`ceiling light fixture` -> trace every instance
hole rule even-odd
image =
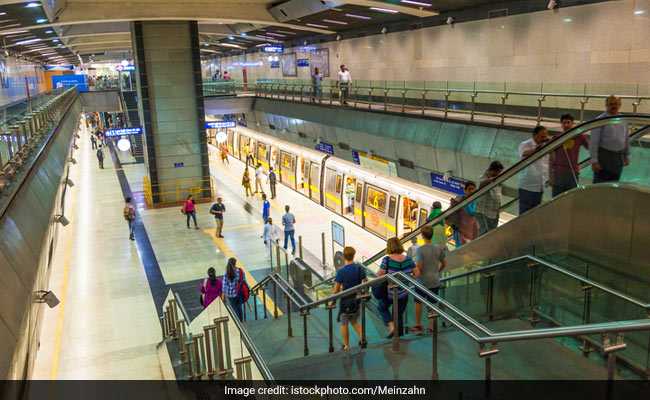
[[[327,26],[318,24],[309,23],[306,23],[307,26],[309,26],[313,27],[326,29],[330,27]]]
[[[8,13],[4,12],[0,12],[0,16],[6,15]]]
[[[34,39],[26,40],[17,42],[14,44],[19,45],[24,45],[37,42],[43,40],[40,38],[36,38]]]
[[[346,13],[345,15],[348,17],[360,19],[366,20],[370,20],[371,18],[371,17],[355,14]]]
[[[49,21],[45,18],[38,18],[37,20],[36,18],[36,23],[40,24],[43,23],[47,22]]]
[[[407,0],[401,0],[401,3],[409,4],[414,5],[425,7],[431,7],[432,5],[433,4],[420,2],[419,1]]]
[[[348,23],[343,21],[332,20],[328,19],[323,19],[323,22],[335,24],[344,25],[348,25]]]
[[[399,12],[397,11],[392,9],[388,9],[376,7],[370,7],[371,10],[385,13],[396,14]]]
[[[234,36],[230,35],[229,34],[228,39],[233,40],[235,39]]]
[[[40,5],[39,3],[35,2],[31,2],[27,4],[26,3],[25,8],[32,8],[39,7]]]
[[[282,34],[275,33],[271,32],[267,32],[267,35],[279,37],[286,37],[286,35]]]
[[[50,29],[51,30],[46,30],[45,33],[48,34],[54,33],[54,31]]]
[[[262,43],[255,46],[256,47],[260,47],[269,46],[269,43]]]
[[[569,23],[573,21],[573,19],[569,17],[567,17],[563,19],[564,22]]]
[[[290,35],[296,35],[296,33],[294,32],[288,31],[278,30],[277,32]]]
[[[646,13],[646,11],[644,10],[635,10],[634,13],[634,15],[642,15]]]
[[[247,33],[245,32],[241,32],[240,35],[245,37],[246,35],[247,37]]]

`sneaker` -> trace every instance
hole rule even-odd
[[[220,238],[224,238],[224,236],[222,235],[217,236]]]
[[[130,238],[129,239],[133,241],[134,240],[135,240],[133,235],[132,235],[128,237]]]

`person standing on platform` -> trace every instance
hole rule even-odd
[[[214,268],[210,267],[207,272],[208,274],[208,278],[204,279],[200,287],[200,302],[204,309],[208,307],[216,298],[221,297],[222,293],[222,288],[223,284],[222,279],[216,276],[216,272]]]
[[[270,203],[267,199],[266,193],[265,195],[263,192],[262,196],[263,204],[262,214],[263,220],[265,223],[270,216],[270,207],[271,207]]]
[[[592,130],[591,135],[589,148],[591,157],[591,164],[594,174],[593,183],[614,182],[619,181],[624,167],[629,165],[629,158],[630,154],[628,125],[625,123],[615,125],[608,125]],[[607,98],[606,103],[606,112],[600,115],[599,118],[620,115],[621,99],[612,95]]]
[[[91,148],[92,150],[96,150],[97,148],[97,139],[93,133],[90,134]]]
[[[219,238],[223,238],[222,232],[224,220],[223,215],[226,210],[225,206],[222,202],[222,198],[218,196],[217,202],[212,205],[210,209],[210,214],[214,215],[216,227],[215,237]]]
[[[228,149],[226,144],[224,143],[220,145],[220,152],[222,164],[227,164],[229,165],[228,153]]]
[[[193,220],[195,229],[199,229],[196,218],[196,209],[195,202],[191,194],[187,196],[187,197],[182,206],[181,211],[186,217],[187,229],[190,229],[190,218]]]
[[[320,72],[318,67],[315,67],[311,76],[312,89],[312,93],[311,102],[315,102],[321,98],[321,88],[323,76]]]
[[[251,189],[250,177],[248,172],[248,168],[245,168],[244,173],[242,179],[242,186],[244,187],[245,191],[246,197],[254,195]]]
[[[123,209],[123,216],[128,225],[129,231],[129,239],[133,241],[134,239],[134,230],[136,217],[135,208],[132,203],[131,197],[127,197],[125,200],[125,205]]]
[[[364,348],[366,344],[361,342],[362,334],[362,327],[358,320],[360,312],[360,302],[355,293],[351,295],[341,298],[339,302],[339,310],[337,319],[340,323],[340,330],[343,341],[343,351],[349,351],[350,347],[349,338],[349,325],[351,323],[360,340],[359,345]],[[359,264],[354,261],[356,252],[354,248],[349,246],[344,248],[343,253],[343,257],[345,261],[345,265],[337,270],[335,277],[335,285],[332,295],[359,285],[367,281],[367,277],[364,268]]]
[[[271,197],[271,199],[275,199],[276,195],[276,189],[277,177],[273,168],[274,167],[270,167],[268,176],[267,181],[270,187]]]
[[[453,228],[453,236],[456,248],[458,248],[467,243],[477,238],[479,230],[477,221],[475,217],[476,211],[476,202],[473,201],[461,209],[455,212],[447,218],[447,223]],[[464,188],[464,195],[453,198],[450,202],[450,208],[461,202],[471,195],[476,189],[476,184],[471,181],[466,181]]]
[[[446,268],[446,247],[433,244],[432,240],[434,232],[430,226],[424,226],[421,232],[424,244],[418,247],[414,259],[416,266],[414,272],[414,276],[430,291],[438,296],[440,284],[440,275],[443,269]],[[415,298],[415,326],[410,330],[415,333],[423,333],[422,320],[422,305],[420,301]],[[416,291],[422,296],[427,298],[427,294],[416,288]],[[430,325],[429,330],[434,329]],[[432,303],[437,303],[434,299]]]
[[[543,157],[527,167],[519,176],[519,187],[518,191],[519,199],[519,215],[520,215],[542,203],[544,188],[548,181],[549,167],[548,155]],[[534,128],[532,138],[520,143],[518,150],[521,159],[526,158],[536,152],[548,142],[549,138],[547,129],[543,126],[538,126]]]
[[[98,160],[98,164],[100,169],[104,169],[104,155],[103,151],[101,147],[99,147],[96,152],[96,156]]]
[[[284,228],[284,249],[287,250],[288,248],[288,239],[292,240],[291,241],[292,249],[292,254],[295,255],[295,225],[296,221],[294,215],[290,213],[290,209],[289,205],[285,205],[285,213],[282,218],[282,224]]]
[[[349,96],[349,92],[352,81],[350,73],[348,69],[345,65],[341,65],[338,74],[338,83],[340,94],[340,105],[348,105],[347,100]]]
[[[559,148],[550,154],[550,171],[549,181],[552,187],[552,195],[555,197],[564,192],[577,187],[580,171],[578,160],[581,146],[589,150],[589,142],[585,134],[581,134],[573,139],[568,140]],[[561,125],[564,133],[574,128],[574,117],[570,114],[565,114],[561,116]]]
[[[271,217],[268,217],[265,223],[262,237],[267,250],[267,254],[271,257],[271,249],[274,243],[278,241],[280,237],[279,228],[275,225],[274,225]]]
[[[264,175],[264,171],[261,164],[259,163],[258,162],[255,172],[255,185],[256,189],[255,190],[255,194],[259,193],[257,192],[263,193],[262,180]]]
[[[482,235],[494,229],[498,226],[502,195],[500,186],[496,186],[481,197],[476,202],[476,218],[479,224],[479,234]],[[480,187],[484,187],[492,182],[500,175],[504,168],[500,161],[493,161],[480,179]]]
[[[246,280],[242,269],[236,267],[236,259],[231,257],[227,262],[226,273],[223,278],[223,288],[221,297],[223,301],[228,301],[231,306],[234,310],[236,315],[241,322],[243,319],[243,303],[241,293],[241,289]]]

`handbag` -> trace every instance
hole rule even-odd
[[[250,288],[245,280],[243,269],[239,268],[240,275],[240,279],[237,291],[239,297],[242,302],[243,303],[247,302],[250,296]]]

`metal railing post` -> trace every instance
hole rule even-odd
[[[303,353],[305,357],[309,355],[308,338],[308,328],[307,323],[309,312],[308,310],[302,310],[301,313],[303,317],[303,342],[304,344]]]
[[[366,316],[366,304],[367,296],[363,296],[365,297],[360,300],[361,312],[361,317],[362,321],[361,325],[362,329],[361,335],[360,346],[362,348],[366,348],[367,346],[367,332],[366,323],[367,325]]]
[[[267,305],[266,296],[266,292],[265,288],[262,288],[263,306],[264,315],[264,319],[266,319],[268,318]]]
[[[358,94],[358,89],[355,85],[354,100],[353,107],[356,108],[357,108]]]
[[[590,323],[591,311],[591,299],[592,285],[582,285],[583,295],[583,313],[582,320],[585,325]],[[581,350],[585,355],[589,353],[591,349],[590,348],[590,343],[586,338],[582,340],[582,346]]]
[[[494,273],[487,273],[483,275],[487,279],[487,283],[486,314],[491,322],[494,318],[493,304],[494,294]]]
[[[536,312],[535,311],[535,307],[537,303],[536,289],[535,285],[537,280],[537,268],[538,264],[534,262],[529,262],[527,265],[530,271],[530,288],[529,297],[530,317],[530,321],[532,325],[536,324],[539,320]]]
[[[298,236],[299,254],[299,258],[302,259],[303,259],[303,245],[302,236],[300,235]]]
[[[426,90],[422,91],[422,96],[421,113],[423,115],[425,115],[426,99]]]
[[[327,304],[326,308],[328,309],[328,335],[329,345],[328,350],[330,353],[334,352],[333,339],[333,310],[335,306],[335,302],[331,302],[333,303]]]
[[[278,314],[277,295],[277,284],[274,280],[273,282],[273,292],[274,312],[274,319],[276,319],[278,318]]]
[[[438,328],[437,323],[438,313],[432,309],[428,315],[430,321],[432,333],[432,380],[439,380],[438,367]]]
[[[623,350],[628,346],[624,343],[622,334],[616,334],[614,343],[612,343],[611,338],[609,334],[603,334],[603,351],[607,356],[607,380],[610,381],[614,380],[616,377],[616,354],[614,354],[618,351]]]
[[[205,349],[206,371],[207,378],[211,380],[214,375],[214,372],[212,360],[212,348],[211,344],[212,340],[212,331],[215,326],[209,325],[211,326],[204,326],[204,339],[205,337],[204,343]]]
[[[258,320],[257,300],[257,294],[258,293],[254,292],[252,298],[253,296],[254,310],[254,319],[257,320]]]
[[[406,94],[406,90],[403,90],[402,93],[402,107],[401,112],[403,113],[405,112]]]
[[[280,247],[276,239],[276,272],[281,272],[281,262]]]
[[[479,357],[485,359],[485,364],[484,379],[489,382],[492,378],[492,368],[491,357],[500,351],[495,347],[496,343],[495,342],[489,350],[485,344],[480,344]]]
[[[588,103],[589,99],[589,97],[584,97],[584,98],[580,100],[580,105],[581,105],[579,117],[580,122],[584,122],[584,116],[586,104]]]
[[[287,317],[288,333],[288,337],[292,337],[293,335],[292,331],[291,312],[291,301],[288,295],[286,297],[286,313]]]
[[[384,91],[384,111],[387,111],[388,93],[389,92],[387,88],[385,88]]]
[[[371,110],[371,105],[373,100],[372,99],[372,92],[373,90],[372,85],[369,89],[368,105],[368,109]]]
[[[402,327],[399,320],[399,308],[398,299],[399,295],[398,290],[398,286],[391,283],[389,287],[392,293],[392,312],[394,331],[393,329],[392,346],[392,350],[395,352],[399,351],[400,345],[400,335]]]

